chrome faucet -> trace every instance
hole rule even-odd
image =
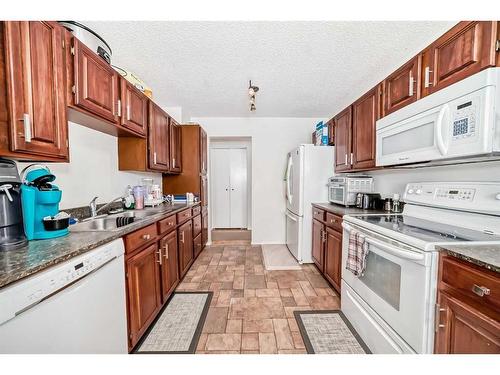
[[[98,198],[97,196],[93,198],[89,204],[90,212],[90,218],[96,218],[100,212],[104,210],[116,202],[124,199],[124,196],[120,196],[116,198],[115,198],[98,209],[97,208],[97,204],[96,202]]]

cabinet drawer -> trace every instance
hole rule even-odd
[[[134,232],[126,235],[124,238],[126,253],[129,253],[145,244],[150,242],[156,238],[157,234],[156,223],[155,223]]]
[[[335,229],[339,231],[342,231],[342,218],[331,213],[326,212],[326,225]]]
[[[444,256],[442,262],[442,282],[446,283],[449,287],[458,291],[465,295],[483,303],[495,305],[498,308],[500,308],[500,277],[489,272],[480,270],[464,262],[458,260],[450,256]]]
[[[176,215],[172,215],[168,217],[159,221],[158,222],[158,230],[159,234],[164,234],[169,232],[175,229],[177,222]]]
[[[198,205],[198,206],[193,207],[192,210],[192,216],[195,216],[201,213],[201,206]]]
[[[177,214],[177,221],[178,223],[182,223],[190,218],[191,218],[192,214],[191,209],[190,207],[189,209],[187,209],[178,213]]]
[[[201,233],[202,227],[201,215],[198,215],[193,218],[193,237],[195,237],[199,234]]]
[[[325,211],[322,210],[315,207],[313,207],[313,219],[320,220],[318,221],[324,222],[325,218]]]

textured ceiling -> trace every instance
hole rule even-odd
[[[350,103],[452,26],[453,22],[203,22],[83,22],[102,36],[113,48],[113,64],[128,68],[152,87],[155,101],[165,106],[182,106],[184,121],[191,116],[204,117],[329,117]],[[261,89],[256,97],[257,109],[255,113],[249,113],[247,88],[249,79]]]

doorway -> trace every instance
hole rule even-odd
[[[249,221],[250,199],[250,147],[249,141],[241,140],[219,139],[211,140],[210,146],[211,182],[211,190],[212,224],[212,229],[250,229],[250,219]]]

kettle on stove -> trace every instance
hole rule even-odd
[[[34,164],[27,167],[22,171],[21,176],[22,183],[21,190],[21,196],[24,226],[25,233],[28,240],[53,238],[63,236],[69,233],[68,227],[69,223],[65,223],[64,227],[54,226],[57,221],[52,219],[59,213],[59,203],[62,196],[62,192],[57,186],[51,183],[56,179],[47,166]]]

